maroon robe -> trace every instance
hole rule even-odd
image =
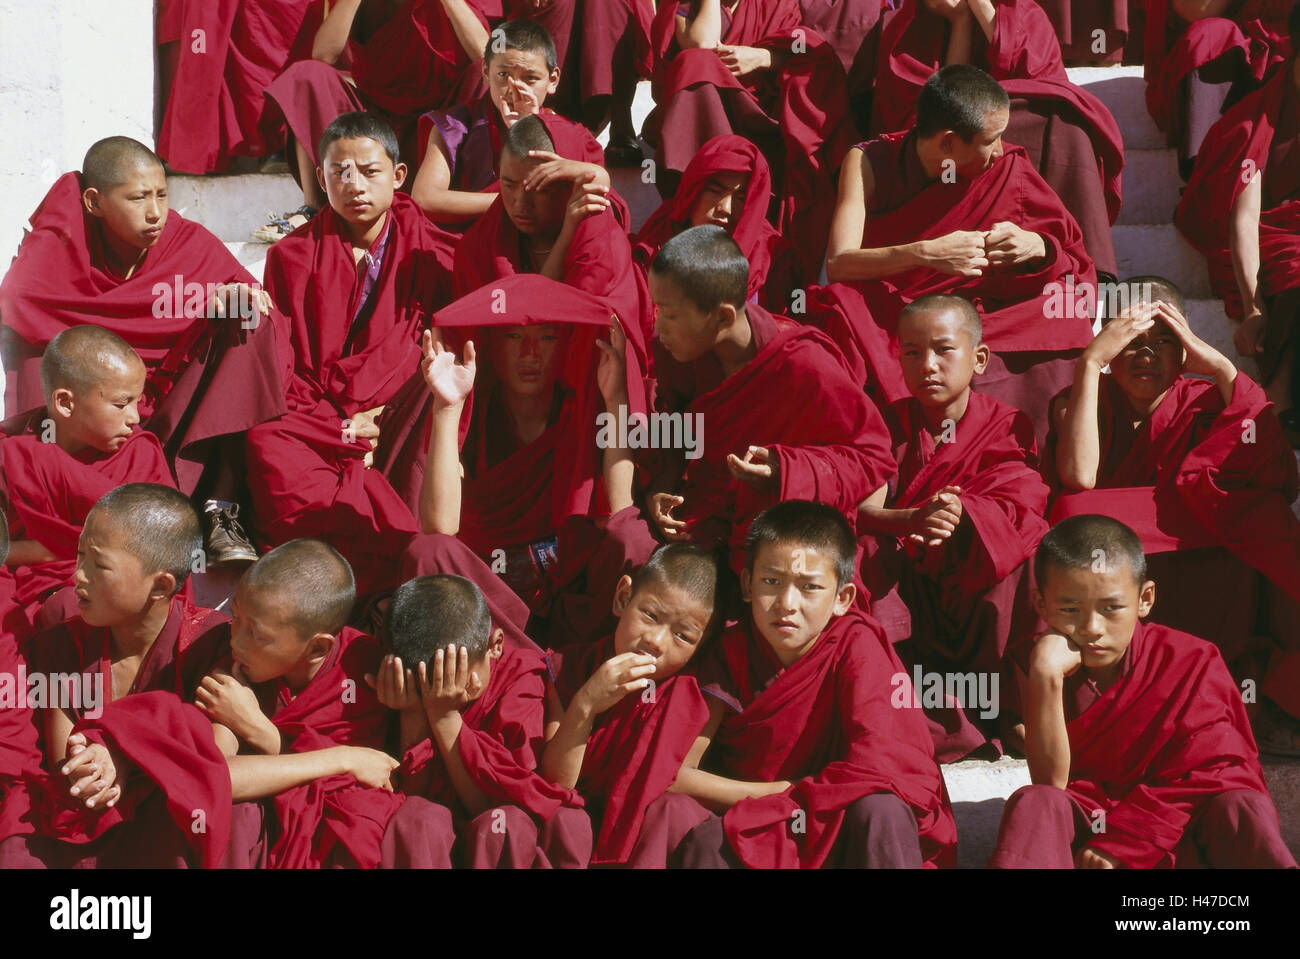
[[[820,868],[831,856],[847,806],[878,791],[892,793],[908,804],[916,818],[923,862],[929,868],[954,866],[957,836],[946,789],[919,709],[912,708],[912,685],[879,624],[855,608],[831,621],[808,653],[784,669],[769,646],[748,621],[731,628],[722,638],[718,665],[721,687],[733,693],[737,712],[726,714],[705,756],[705,766],[737,780],[756,782],[792,781],[794,786],[782,794],[741,800],[722,817],[728,843],[744,865],[754,868]],[[803,812],[803,831],[790,828],[795,816]]]
[[[149,370],[140,412],[145,428],[157,434],[177,474],[182,491],[192,494],[219,438],[237,435],[284,412],[283,388],[276,362],[276,335],[268,318],[209,320],[206,313],[212,285],[231,283],[258,285],[218,239],[200,225],[170,210],[161,236],[130,280],[122,280],[111,272],[104,260],[102,226],[82,208],[80,173],[71,172],[58,179],[31,218],[32,228],[0,285],[0,315],[3,319],[6,380],[5,408],[11,415],[45,406],[39,378],[40,357],[49,340],[72,325],[92,324],[107,328],[130,342]]]
[[[1116,260],[1109,229],[1119,215],[1124,151],[1120,131],[1111,113],[1099,99],[1068,80],[1060,50],[1045,12],[1032,0],[1006,0],[997,4],[994,39],[988,42],[978,24],[974,28],[970,63],[987,71],[1004,88],[1012,100],[1011,117],[1005,138],[1024,147],[1033,165],[1081,226],[1088,254],[1101,272],[1117,275]],[[943,65],[950,29],[949,22],[925,9],[918,0],[910,0],[886,17],[881,36],[881,55],[874,102],[877,132],[904,130],[914,124],[915,103],[926,80]]]
[[[875,67],[880,37],[880,23],[892,0],[799,0],[803,24],[826,38],[837,54],[848,78],[848,90],[851,97],[859,97],[870,93],[875,77]]]
[[[950,439],[937,441],[926,429],[920,404],[912,398],[894,405],[896,473],[890,484],[889,509],[918,508],[947,485],[960,487],[963,518],[954,537],[933,553],[902,537],[866,536],[861,573],[873,597],[886,597],[872,604],[872,613],[903,640],[897,652],[909,667],[918,664],[927,672],[998,676],[1009,638],[1018,625],[1028,625],[1027,562],[1048,527],[1044,519],[1049,489],[1040,474],[1031,424],[1025,415],[994,398],[971,392],[968,408]],[[996,736],[996,728],[974,703],[951,703],[927,716],[939,762],[957,761]],[[898,613],[899,599],[907,606],[897,626],[884,619],[888,613]],[[899,592],[887,597],[892,586]]]
[[[1058,40],[1064,60],[1072,64],[1082,62],[1093,64],[1128,62],[1140,62],[1142,52],[1138,48],[1131,58],[1126,47],[1139,45],[1133,39],[1141,35],[1142,3],[1136,0],[1134,4],[1138,29],[1130,30],[1129,0],[1045,0],[1040,4],[1047,15]],[[1093,33],[1101,29],[1105,35],[1099,48]]]
[[[437,229],[407,195],[396,194],[389,212],[380,272],[366,300],[362,303],[363,278],[353,260],[352,249],[337,215],[329,210],[271,248],[266,265],[267,290],[285,312],[282,364],[290,370],[287,415],[250,431],[247,438],[248,467],[259,529],[274,544],[300,537],[321,537],[336,544],[357,570],[359,594],[396,586],[397,562],[404,544],[419,528],[413,513],[380,470],[363,466],[369,442],[347,431],[354,414],[392,403],[409,380],[420,380],[420,339],[435,310],[445,301],[448,277]],[[380,423],[382,438],[406,425],[392,420],[396,411],[387,409]]]
[[[643,136],[657,147],[657,163],[662,170],[682,172],[710,136],[731,131],[758,142],[773,168],[780,199],[779,228],[787,235],[801,238],[797,250],[807,274],[815,275],[821,267],[835,202],[833,178],[853,138],[844,70],[834,48],[818,33],[802,24],[799,0],[742,0],[733,16],[723,10],[722,39],[725,44],[759,47],[791,55],[782,71],[768,70],[737,80],[712,50],[676,48],[675,17],[685,6],[666,1],[659,6],[651,37],[658,60],[653,84],[657,108],[644,123]]]
[[[579,68],[578,101],[582,107],[584,123],[598,130],[610,110],[609,100],[617,89],[632,91],[638,78],[652,75],[654,62],[650,39],[654,10],[650,0],[603,0],[592,2],[583,1],[580,6],[580,42],[573,45],[581,50],[572,66]]]

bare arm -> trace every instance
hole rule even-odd
[[[1031,653],[1029,672],[1026,682],[1025,747],[1032,782],[1065,788],[1069,780],[1071,754],[1064,709],[1064,679],[1080,667],[1081,658],[1077,648],[1072,648],[1064,635],[1049,631],[1038,638]]]
[[[702,0],[699,11],[694,19],[688,22],[686,18],[678,14],[676,18],[676,38],[680,49],[713,49],[721,43],[722,18],[721,14],[722,0]]]
[[[839,282],[886,277],[921,264],[916,243],[864,250],[866,211],[875,191],[874,176],[865,152],[857,147],[850,150],[842,167],[838,197],[831,228],[826,266],[829,282]]]
[[[481,59],[489,39],[489,34],[474,11],[465,0],[440,0],[457,38],[470,63]]]
[[[721,723],[727,707],[716,699],[711,699],[709,720],[686,757],[675,781],[668,791],[689,795],[714,812],[724,812],[737,803],[745,799],[782,793],[792,787],[790,782],[759,783],[739,781],[701,770],[698,767]]]
[[[57,561],[58,557],[36,539],[20,539],[12,541],[5,565],[12,567],[17,567],[40,563]]]
[[[1056,450],[1056,466],[1059,479],[1066,488],[1077,490],[1092,490],[1096,485],[1100,462],[1100,439],[1098,421],[1098,408],[1101,367],[1085,353],[1077,362],[1071,391],[1063,409],[1058,407],[1058,436]]]
[[[1232,206],[1229,239],[1229,250],[1234,273],[1246,316],[1264,312],[1258,281],[1260,265],[1259,236],[1259,224],[1262,200],[1262,173],[1257,171],[1255,175],[1237,197]]]
[[[354,20],[363,0],[338,0],[323,21],[314,38],[311,56],[315,60],[321,61],[331,65],[335,64],[345,50]]]
[[[386,753],[365,747],[341,745],[313,751],[272,756],[227,756],[232,783],[233,800],[237,802],[265,798],[328,776],[339,775],[352,775],[364,786],[391,790],[390,774],[400,764]]]
[[[463,470],[460,462],[459,441],[459,426],[465,403],[472,389],[476,373],[476,351],[472,342],[466,342],[463,364],[458,364],[453,353],[443,349],[440,339],[436,339],[433,330],[422,333],[422,354],[421,370],[432,395],[432,409],[429,446],[419,502],[421,529],[426,533],[458,534],[461,515]]]
[[[489,209],[498,194],[451,190],[452,175],[446,143],[436,124],[430,131],[424,159],[419,168],[412,186],[412,198],[435,223],[460,223],[476,219]]]

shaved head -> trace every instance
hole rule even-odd
[[[529,151],[544,151],[555,152],[555,145],[542,121],[534,114],[519,120],[511,126],[504,137],[503,152],[525,161],[530,160]]]
[[[1042,590],[1050,569],[1092,569],[1098,571],[1106,567],[1122,565],[1131,573],[1135,582],[1141,586],[1146,577],[1147,565],[1141,540],[1129,527],[1114,518],[1097,514],[1079,514],[1061,521],[1044,535],[1034,555],[1034,575],[1038,588]]]
[[[195,559],[204,544],[199,518],[188,498],[178,491],[166,486],[150,483],[131,483],[116,488],[103,496],[91,510],[91,515],[109,518],[124,537],[124,548],[139,560],[142,570],[147,574],[167,572],[174,576],[177,590],[186,582]]]
[[[950,129],[967,143],[984,130],[987,116],[1001,110],[1009,110],[1010,101],[1006,92],[989,74],[971,64],[952,64],[942,68],[930,77],[923,87],[916,105],[916,134],[923,139]]]
[[[54,391],[63,388],[81,396],[101,383],[109,373],[123,373],[143,367],[143,362],[134,350],[123,338],[104,328],[92,325],[81,325],[68,328],[54,337],[47,346],[41,359],[40,372],[43,394],[48,404]]]
[[[432,665],[436,652],[452,645],[466,648],[471,662],[478,661],[488,652],[493,633],[491,615],[483,594],[474,583],[462,577],[448,574],[420,576],[403,584],[393,595],[386,618],[385,635],[389,649],[413,670],[420,663]]]
[[[163,170],[162,162],[155,153],[139,141],[123,136],[114,136],[99,141],[92,145],[86,154],[82,164],[83,188],[93,188],[103,193],[124,183],[132,172],[141,167],[155,166]]]
[[[260,558],[244,575],[240,585],[257,592],[282,597],[293,610],[293,625],[304,639],[322,633],[334,635],[346,624],[356,599],[356,590],[353,572],[347,560],[326,542],[314,539],[296,539],[277,547]]]
[[[982,323],[978,311],[970,301],[960,295],[934,294],[921,297],[904,307],[899,316],[899,325],[908,317],[951,312],[958,317],[960,328],[969,335],[972,348],[979,346],[982,340]]]

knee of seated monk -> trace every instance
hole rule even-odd
[[[1213,17],[1222,17],[1231,5],[1231,0],[1171,0],[1172,9],[1179,17],[1188,22]]]

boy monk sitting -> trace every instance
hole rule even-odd
[[[1290,509],[1298,488],[1295,459],[1267,398],[1258,385],[1189,329],[1180,291],[1161,277],[1141,276],[1127,281],[1128,307],[1107,323],[1079,361],[1071,391],[1052,401],[1054,456],[1049,458],[1065,492],[1053,508],[1053,518],[1094,512],[1124,520],[1141,538],[1154,576],[1163,584],[1165,599],[1153,615],[1160,624],[1197,633],[1216,645],[1239,679],[1256,671],[1254,656],[1275,646],[1261,690],[1283,711],[1266,708],[1256,719],[1261,745],[1268,752],[1300,756],[1300,700],[1294,680],[1300,659],[1300,523]],[[1239,602],[1223,603],[1223,595],[1238,597]]]
[[[707,813],[691,800],[667,794],[683,761],[708,719],[709,709],[695,676],[683,670],[726,620],[720,579],[726,572],[715,556],[691,544],[675,544],[658,549],[642,567],[619,579],[612,607],[618,622],[613,634],[599,641],[548,651],[547,744],[541,765],[542,775],[563,788],[579,789],[601,818],[591,865],[665,866],[669,850]]]
[[[989,348],[981,342],[980,316],[970,302],[957,295],[930,295],[915,300],[899,314],[898,337],[903,378],[912,395],[891,407],[897,474],[859,507],[859,529],[875,534],[864,541],[863,580],[874,598],[872,613],[902,640],[895,649],[907,665],[945,676],[961,673],[975,681],[966,688],[982,695],[927,714],[940,763],[959,760],[989,740],[997,746],[998,689],[1000,666],[1016,613],[1028,610],[1026,562],[1044,531],[1048,489],[1039,472],[1032,426],[1025,414],[992,397],[971,390],[971,378],[986,367]],[[893,587],[906,610],[882,601]]]
[[[708,722],[679,773],[674,787],[723,815],[708,817],[682,841],[678,862],[687,867],[815,868],[829,865],[887,868],[951,866],[955,861],[956,828],[932,744],[920,711],[912,707],[912,686],[880,625],[855,607],[854,565],[857,547],[853,530],[834,508],[806,501],[787,501],[759,514],[749,529],[741,588],[751,613],[724,634],[708,676],[716,678]]]
[[[1267,791],[1239,690],[1214,646],[1186,633],[1142,621],[1156,602],[1156,584],[1148,579],[1141,542],[1129,528],[1109,517],[1085,514],[1062,521],[1045,535],[1035,556],[1034,607],[1047,624],[1018,663],[1023,692],[1026,750],[1033,785],[1020,788],[1006,804],[991,868],[1146,868],[1197,865],[1219,868],[1283,868],[1297,865],[1281,838],[1277,813]]]
[[[148,376],[139,418],[161,441],[183,492],[206,504],[210,528],[207,546],[212,561],[252,561],[255,557],[236,519],[247,484],[238,465],[243,432],[284,412],[283,385],[277,362],[271,300],[216,236],[168,207],[167,180],[161,162],[146,146],[128,137],[109,137],[88,149],[81,173],[71,172],[57,180],[31,219],[32,228],[0,285],[7,414],[23,413],[43,405],[38,367],[40,353],[59,332],[82,323],[104,327],[125,339],[144,361]]]
[[[208,723],[189,703],[201,678],[225,651],[225,615],[193,606],[183,588],[202,543],[199,519],[183,493],[151,483],[129,483],[106,494],[88,514],[78,543],[75,582],[77,616],[32,639],[26,648],[29,682],[24,690],[43,738],[45,768],[9,789],[0,812],[0,866],[69,868],[215,865],[224,854],[230,819],[230,784]]]
[[[129,481],[176,485],[156,435],[137,429],[140,419],[139,406],[146,383],[146,366],[123,338],[100,326],[72,326],[53,337],[41,359],[41,376],[46,405],[41,414],[14,418],[4,425],[17,431],[0,438],[0,460],[3,464],[3,491],[12,519],[11,536],[13,541],[6,566],[0,570],[1,593],[11,598],[0,611],[6,627],[23,642],[38,619],[43,626],[53,625],[75,612],[66,594],[41,616],[41,607],[56,591],[71,584],[82,525],[92,506],[108,491]]]
[[[538,651],[506,643],[502,629],[495,628],[483,595],[471,581],[460,576],[432,575],[409,580],[394,593],[386,618],[387,644],[392,652],[383,659],[375,685],[381,703],[400,711],[402,789],[409,802],[445,823],[449,848],[453,821],[461,842],[460,863],[478,868],[586,867],[592,853],[592,826],[577,793],[548,783],[536,772],[545,726],[545,660]]]

